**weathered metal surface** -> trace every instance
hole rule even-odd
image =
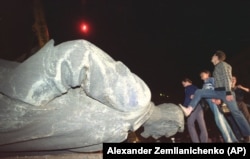
[[[152,136],[156,138],[163,135],[167,136],[172,135],[178,131],[182,131],[184,126],[184,118],[182,112],[179,107],[173,104],[163,104],[159,107],[154,105],[151,101],[151,92],[147,85],[137,76],[128,69],[122,62],[113,60],[109,55],[94,45],[84,40],[69,41],[56,46],[54,46],[54,41],[50,40],[42,49],[25,61],[21,63],[17,63],[3,60],[0,61],[0,130],[0,151],[29,151],[52,150],[66,150],[80,152],[90,152],[102,150],[102,143],[107,142],[123,142],[127,137],[129,130],[135,131],[142,125],[145,129],[144,136]],[[160,124],[156,126],[152,126],[152,124]]]

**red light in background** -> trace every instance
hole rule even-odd
[[[82,23],[80,27],[80,28],[83,33],[87,33],[89,30],[89,28],[87,24],[86,23]]]

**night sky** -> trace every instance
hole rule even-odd
[[[185,0],[181,1],[165,0],[43,0],[44,7],[50,38],[55,40],[56,44],[70,40],[81,39],[85,39],[91,42],[106,52],[116,60],[122,61],[133,72],[146,82],[152,92],[154,102],[170,102],[179,103],[183,101],[184,93],[184,89],[181,84],[181,79],[186,76],[191,78],[197,86],[201,87],[202,82],[199,77],[199,72],[204,69],[208,69],[212,72],[213,66],[210,60],[214,52],[218,49],[224,50],[230,60],[245,50],[250,49],[250,1],[246,0],[224,1],[211,2],[209,1],[189,1]],[[36,38],[32,30],[32,26],[34,21],[31,9],[31,0],[2,0],[0,3],[0,28],[1,42],[0,46],[1,58],[10,60],[14,60],[22,54],[31,50],[34,44]],[[81,22],[89,23],[90,29],[88,34],[83,34],[79,27]],[[159,98],[159,93],[163,93],[169,96],[169,98]]]

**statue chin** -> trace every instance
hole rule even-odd
[[[77,40],[65,42],[55,46],[52,39],[41,49],[35,54],[28,59],[21,63],[3,60],[0,60],[0,136],[0,151],[29,151],[66,150],[78,152],[90,152],[102,150],[102,143],[106,142],[123,142],[128,137],[128,131],[136,131],[139,127],[144,126],[144,133],[141,134],[146,137],[151,136],[155,138],[162,136],[168,137],[183,129],[184,125],[184,119],[183,114],[179,107],[173,104],[163,104],[156,107],[151,101],[151,92],[147,85],[136,75],[129,70],[122,62],[113,60],[109,55],[94,45],[84,40]]]

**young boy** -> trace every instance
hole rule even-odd
[[[203,109],[199,103],[194,111],[187,119],[187,125],[189,133],[190,136],[193,143],[207,143],[208,141],[208,135],[206,126],[204,118],[204,114]],[[193,97],[194,92],[198,89],[197,86],[193,85],[191,80],[189,78],[185,78],[182,80],[182,84],[185,89],[185,99],[183,104],[184,106],[188,106],[190,102]],[[200,135],[198,136],[195,125],[195,121],[197,121],[199,126],[200,131]]]
[[[208,99],[208,97],[206,100],[211,110],[214,115],[215,119],[215,122],[221,133],[224,140],[224,142],[229,143],[234,142],[238,142],[238,141],[235,136],[231,128],[223,114],[221,113],[216,104],[212,102],[212,99]],[[202,70],[200,74],[201,79],[204,81],[203,88],[201,89],[210,89],[214,90],[214,79],[211,75],[210,71],[206,70]]]

